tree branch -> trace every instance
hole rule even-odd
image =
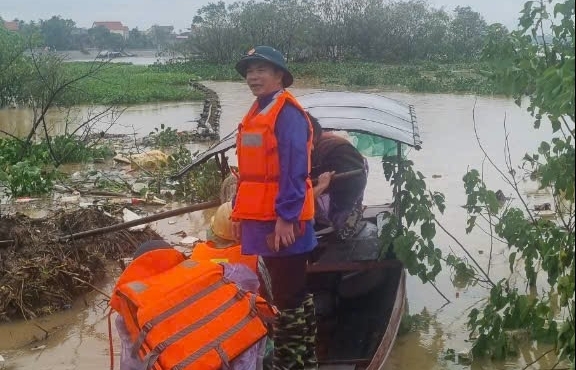
[[[46,122],[43,116],[42,121],[43,127],[44,129],[46,142],[49,150],[50,155],[55,163],[55,167],[57,167],[61,164],[59,159],[57,158],[56,158],[52,145]]]
[[[538,357],[533,361],[527,364],[522,370],[526,370],[537,363],[539,361],[548,354],[554,351],[554,348],[551,349],[545,352]]]
[[[494,241],[493,228],[492,217],[492,213],[489,209],[488,212],[488,218],[489,218],[488,222],[490,233],[489,231],[490,241],[490,248],[488,264],[487,269],[487,274],[489,275],[491,267],[493,248]],[[486,160],[486,156],[485,156],[482,162],[482,167],[481,178],[483,184],[484,182],[484,165]]]
[[[4,134],[8,136],[13,139],[14,139],[18,141],[22,144],[24,144],[24,141],[18,137],[1,129],[0,128],[0,133]]]
[[[464,252],[472,261],[483,275],[484,275],[488,283],[489,283],[493,286],[497,285],[491,280],[489,276],[474,258],[468,251],[460,241],[452,234],[435,218],[434,219],[435,223],[451,238],[453,239]]]
[[[439,289],[434,283],[435,282],[430,281],[429,282],[440,295],[445,299],[447,303],[445,304],[450,304],[451,302]]]
[[[566,120],[564,116],[560,116],[560,118],[563,122],[566,128],[573,138],[576,138],[576,133],[574,128],[570,128],[569,124]]]
[[[475,115],[476,101],[475,101],[472,114],[474,131],[478,143],[481,150],[486,157],[486,158],[495,170],[501,175],[505,182],[506,182],[513,188],[520,200],[523,204],[532,222],[535,223],[535,220],[527,204],[523,198],[519,190],[517,184],[515,187],[515,180],[513,183],[494,162],[488,154],[482,144],[478,133]],[[506,116],[505,121],[506,123]]]
[[[58,86],[48,86],[49,95],[46,101],[43,96],[42,101],[40,115],[36,117],[31,130],[26,139],[26,145],[29,146],[30,142],[42,120],[46,115],[48,111],[52,106],[55,100],[63,91],[77,82],[98,72],[106,66],[110,62],[99,62],[93,64],[88,71],[70,80],[63,82]],[[37,59],[32,52],[32,59],[38,79],[39,77],[47,86],[48,84],[44,75],[40,69]],[[63,60],[58,60],[57,63],[63,63]],[[55,82],[56,84],[56,77]]]

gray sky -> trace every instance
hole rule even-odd
[[[77,0],[0,0],[0,16],[7,21],[16,18],[27,21],[50,18],[53,14],[74,20],[79,27],[90,27],[94,21],[120,21],[130,28],[137,27],[142,30],[147,28],[154,24],[165,25],[173,25],[176,31],[188,27],[197,10],[211,1],[208,0]],[[429,0],[430,4],[436,8],[443,7],[450,11],[457,6],[470,6],[475,10],[481,13],[489,23],[499,22],[510,28],[516,28],[518,15],[526,0]],[[235,0],[224,0],[229,4]]]

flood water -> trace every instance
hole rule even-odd
[[[409,157],[426,177],[431,190],[443,192],[446,196],[447,210],[440,220],[465,246],[486,270],[489,260],[490,240],[481,230],[465,235],[466,217],[464,209],[460,207],[466,202],[461,178],[469,168],[482,169],[483,155],[477,143],[473,127],[472,112],[475,106],[478,134],[486,150],[498,165],[505,167],[504,150],[504,120],[510,135],[510,154],[516,167],[526,151],[535,151],[540,141],[548,139],[551,134],[546,127],[539,131],[532,129],[532,118],[509,99],[441,94],[417,94],[392,92],[388,91],[381,94],[415,105],[423,146],[422,151],[410,150]],[[485,298],[487,291],[480,287],[454,286],[449,271],[444,271],[438,279],[437,286],[451,300],[450,305],[429,285],[422,285],[418,279],[409,278],[407,284],[410,313],[427,313],[430,317],[429,325],[425,325],[417,331],[398,337],[386,370],[413,369],[462,369],[489,370],[520,369],[548,349],[527,345],[522,349],[520,357],[500,363],[478,360],[467,366],[443,360],[443,352],[450,348],[458,352],[470,349],[466,327],[467,312]],[[0,326],[0,353],[6,358],[8,369],[85,370],[105,369],[109,367],[107,324],[101,295],[94,293],[78,301],[71,310],[46,318]],[[201,112],[201,106],[195,103],[148,105],[129,108],[120,118],[121,126],[109,132],[124,132],[135,129],[145,134],[161,123],[182,129]],[[207,82],[207,86],[218,92],[222,105],[221,136],[225,135],[235,128],[253,99],[244,84],[225,82]],[[365,200],[366,205],[390,201],[391,190],[384,178],[378,158],[369,158],[371,169]],[[207,226],[211,213],[204,212],[178,218],[177,224],[168,225],[166,220],[154,226],[168,236],[176,230],[184,229],[190,234],[201,233]],[[494,242],[490,273],[494,281],[508,274],[508,258],[506,246]],[[26,112],[14,110],[0,111],[0,129],[7,131],[18,129],[26,124]],[[495,170],[486,162],[484,166],[484,178],[490,188],[503,190],[506,195],[511,195],[512,189],[508,188]],[[520,184],[530,206],[548,201],[548,194],[538,192],[536,183],[527,181]],[[445,252],[453,248],[459,256],[463,254],[451,238],[438,229],[436,245]],[[534,369],[547,369],[554,365],[554,358],[544,357]],[[36,324],[52,333],[48,339],[31,344],[31,340],[42,337],[43,332]],[[292,90],[297,96],[317,90],[298,86]],[[101,288],[110,292],[111,284],[108,280]],[[44,349],[32,350],[37,345],[46,345]],[[114,335],[115,352],[120,347]]]

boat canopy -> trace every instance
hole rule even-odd
[[[320,92],[301,96],[297,99],[309,113],[318,119],[321,126],[326,130],[338,130],[363,133],[399,142],[420,150],[421,142],[413,106],[379,95],[375,94],[344,92]]]
[[[421,148],[421,143],[415,112],[413,106],[377,94],[350,92],[319,92],[299,96],[298,100],[305,109],[318,120],[324,130],[353,132],[378,138],[394,143],[398,142],[417,149]],[[194,167],[205,162],[213,156],[227,151],[236,146],[236,129],[204,152],[195,157],[193,161],[173,177],[179,177]]]

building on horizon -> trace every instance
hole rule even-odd
[[[19,31],[19,21],[15,20],[13,21],[4,21],[3,24],[4,28],[8,30],[9,31]]]
[[[98,21],[93,23],[92,28],[100,27],[104,27],[108,29],[111,33],[119,34],[120,35],[126,40],[128,39],[129,35],[129,29],[128,27],[123,25],[122,22],[118,21]]]

